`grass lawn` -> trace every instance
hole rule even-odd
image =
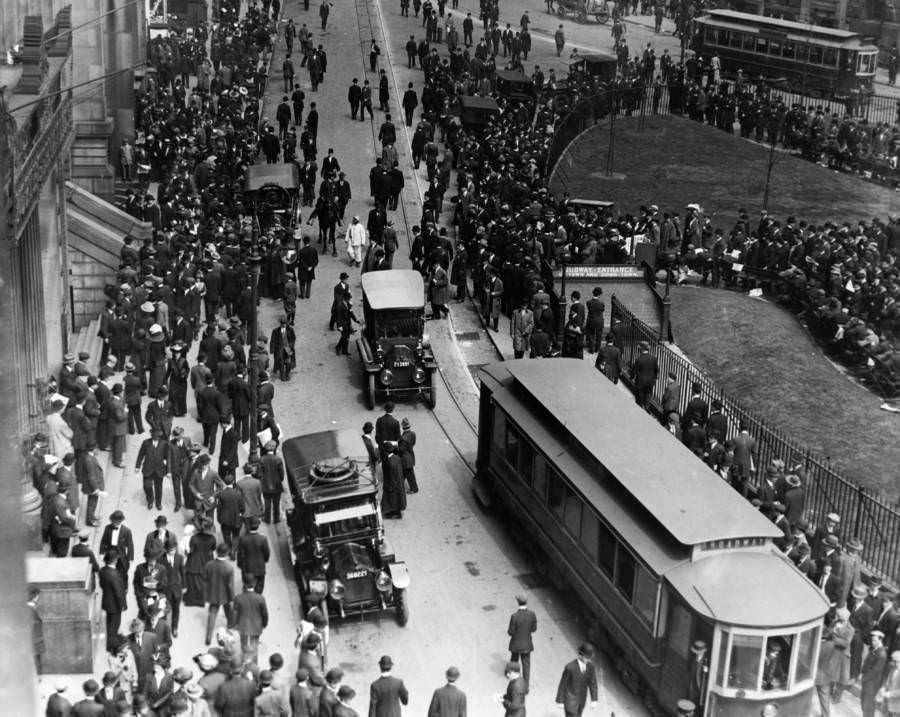
[[[661,211],[682,213],[686,203],[698,202],[715,225],[730,231],[740,207],[747,208],[752,221],[762,208],[769,153],[768,148],[687,119],[666,116],[645,118],[643,131],[639,130],[637,118],[616,119],[613,176],[606,176],[609,135],[608,122],[599,124],[576,141],[561,161],[551,186],[554,192],[569,191],[573,197],[615,201],[620,212],[636,213],[641,205],[657,204]],[[829,170],[807,161],[781,153],[776,153],[769,194],[769,212],[783,219],[792,214],[800,220],[820,222],[830,219],[837,221],[856,221],[900,213],[900,194],[875,184]]]
[[[683,351],[728,393],[791,437],[810,447],[815,453],[831,458],[847,477],[874,491],[882,491],[893,500],[898,497],[897,470],[900,459],[900,415],[879,411],[880,399],[850,380],[826,358],[791,313],[776,304],[734,292],[698,287],[672,287],[673,330],[676,341]]]

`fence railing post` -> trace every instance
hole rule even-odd
[[[853,536],[858,536],[860,532],[860,528],[863,510],[862,503],[866,496],[865,488],[861,486],[856,486],[856,505],[854,523]]]

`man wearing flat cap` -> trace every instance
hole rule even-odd
[[[467,702],[465,693],[455,685],[460,676],[460,671],[454,666],[448,667],[445,673],[447,684],[434,691],[428,712],[427,717],[467,717]]]
[[[530,685],[530,661],[531,653],[534,649],[532,637],[537,628],[537,622],[535,613],[527,607],[527,599],[522,593],[515,597],[518,606],[517,610],[510,617],[507,634],[510,638],[509,644],[510,660],[521,664],[523,680]]]
[[[581,717],[589,694],[593,708],[597,704],[597,682],[596,671],[592,661],[593,655],[593,647],[588,643],[584,643],[579,647],[576,659],[567,664],[563,671],[558,688],[555,702],[563,705],[565,717]]]
[[[401,717],[401,705],[407,705],[409,698],[408,692],[402,680],[392,675],[393,663],[391,656],[384,655],[379,659],[380,677],[370,685],[370,698],[369,717]]]

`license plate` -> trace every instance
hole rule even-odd
[[[354,571],[346,573],[346,579],[349,580],[363,578],[368,576],[368,572],[364,570],[359,571]]]
[[[392,364],[395,368],[402,367],[408,367],[412,364],[408,361],[396,361]]]

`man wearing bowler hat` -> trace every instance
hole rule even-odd
[[[690,661],[688,669],[689,677],[688,698],[703,710],[708,682],[709,662],[707,651],[707,643],[702,640],[695,640],[692,644]]]
[[[454,665],[446,670],[445,676],[447,681],[446,685],[434,691],[428,712],[427,717],[467,717],[467,702],[465,693],[457,687],[455,683],[459,679],[460,671]]]
[[[589,643],[584,643],[579,647],[576,659],[567,664],[563,671],[557,691],[556,702],[563,705],[565,717],[580,717],[586,705],[588,694],[590,694],[591,706],[595,708],[597,701],[597,682],[596,671],[592,661],[593,655],[593,648]]]
[[[537,630],[537,620],[534,612],[527,607],[527,599],[522,593],[515,598],[519,608],[511,615],[508,628],[510,660],[522,664],[522,675],[526,683],[530,685],[530,656],[534,648],[533,644],[532,635]]]
[[[381,673],[380,677],[371,684],[370,691],[370,700],[369,717],[401,717],[401,705],[407,705],[409,698],[408,692],[402,680],[392,675],[393,663],[391,656],[385,655],[379,659],[379,666]]]

